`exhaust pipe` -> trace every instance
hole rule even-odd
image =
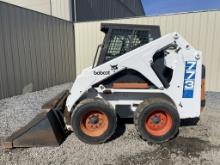
[[[69,91],[63,91],[63,92],[42,106],[42,111],[32,120],[25,126],[15,132],[3,142],[3,148],[8,149],[16,148],[21,147],[32,147],[53,146],[57,146],[61,144],[66,138],[70,133],[66,128],[64,121],[64,116],[63,116],[65,109],[65,103],[67,98],[69,94]]]

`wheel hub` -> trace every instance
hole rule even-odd
[[[156,110],[151,114],[150,114],[146,120],[145,125],[146,130],[150,133],[155,136],[163,136],[165,134],[171,129],[172,125],[172,119],[170,115],[169,113],[168,115],[168,113],[161,110]]]
[[[95,110],[93,111],[88,112],[90,113],[85,114],[81,121],[81,128],[84,133],[90,136],[99,136],[101,135],[107,130],[108,126],[108,119],[106,115],[102,112],[100,112]]]
[[[98,116],[92,116],[90,119],[91,124],[95,124],[99,123],[99,119]]]
[[[156,124],[160,123],[160,117],[155,115],[156,116],[151,117],[153,118],[151,119],[154,124]]]

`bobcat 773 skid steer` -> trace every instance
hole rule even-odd
[[[65,91],[41,107],[43,111],[24,127],[20,129],[7,138],[3,144],[4,148],[41,146],[50,145],[58,145],[62,143],[72,130],[78,138],[84,142],[93,144],[106,142],[114,133],[117,126],[117,120],[121,118],[133,118],[134,123],[137,130],[142,138],[150,142],[161,143],[173,138],[177,133],[179,128],[181,119],[198,119],[201,111],[205,105],[205,92],[204,88],[205,68],[202,64],[202,56],[201,52],[196,50],[179,34],[175,32],[161,37],[159,26],[153,26],[113,24],[101,24],[101,31],[105,33],[105,37],[102,45],[98,46],[95,58],[92,66],[83,70],[81,74],[77,76],[70,91]]]

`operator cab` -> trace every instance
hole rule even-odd
[[[124,54],[137,48],[152,41],[161,37],[160,27],[155,25],[142,25],[120,24],[101,24],[101,31],[105,33],[105,38],[104,36],[103,44],[99,45],[96,54],[93,64],[93,67],[98,66]],[[95,85],[97,87],[100,83],[106,87],[111,88],[126,88],[135,89],[140,88],[138,89],[156,88],[152,83],[139,73],[134,70],[128,69],[122,71]],[[164,65],[164,57],[165,55],[163,50],[156,53],[153,60],[152,67],[157,75],[161,80],[165,87],[169,87],[169,83],[171,79],[172,75],[172,71]]]
[[[124,54],[134,49],[150,42],[161,37],[160,28],[159,26],[151,25],[140,25],[120,24],[101,24],[101,31],[105,33],[105,35],[104,40],[102,45],[100,45],[101,49],[99,57],[97,60],[97,62],[96,66],[100,65],[106,62]]]

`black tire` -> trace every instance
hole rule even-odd
[[[108,140],[114,133],[116,129],[117,125],[117,116],[115,111],[111,105],[106,101],[101,99],[95,98],[91,99],[86,99],[80,102],[73,111],[71,119],[72,126],[76,136],[82,141],[86,143],[93,144],[97,144],[102,143]],[[91,119],[95,116],[97,118],[96,123],[92,123],[95,121]],[[99,115],[95,115],[95,113],[97,114]],[[85,127],[88,126],[90,127]],[[99,131],[97,130],[100,129]]]
[[[174,105],[169,101],[165,99],[159,98],[152,98],[146,100],[137,107],[137,109],[134,114],[134,122],[136,129],[141,137],[145,140],[155,143],[161,143],[169,140],[175,136],[178,132],[180,124],[180,120],[179,115]],[[157,119],[157,123],[154,123],[153,119],[149,117],[154,117],[153,114],[157,112],[158,112],[162,114],[162,116],[168,116],[166,121],[168,121],[169,118],[169,125],[165,121],[161,119]],[[159,133],[158,134],[158,130],[153,130],[154,132],[153,134],[152,132],[148,125],[150,125],[149,123],[153,124],[154,129],[156,124],[162,124],[161,128],[162,127]],[[168,125],[167,127],[166,124]]]

